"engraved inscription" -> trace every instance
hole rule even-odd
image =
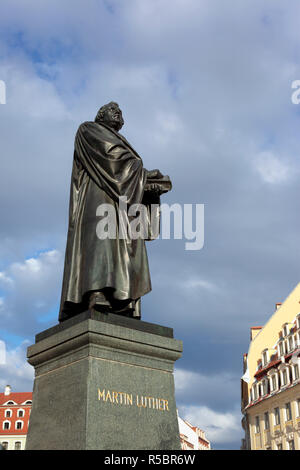
[[[147,396],[140,395],[136,394],[135,396],[132,394],[111,390],[102,389],[98,388],[98,401],[108,402],[113,404],[129,406],[136,406],[140,408],[146,408],[153,409],[161,411],[169,411],[169,405],[168,400],[162,398]]]

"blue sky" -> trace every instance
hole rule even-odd
[[[172,178],[173,190],[163,198],[166,203],[205,204],[205,244],[201,251],[185,251],[184,240],[158,240],[147,245],[153,289],[143,300],[143,319],[173,327],[176,338],[183,340],[184,352],[176,367],[176,393],[180,414],[205,430],[214,448],[239,449],[242,432],[240,424],[240,378],[242,374],[242,355],[248,348],[250,326],[264,324],[274,310],[276,302],[283,301],[299,281],[299,199],[300,107],[291,102],[292,82],[300,78],[299,2],[260,0],[229,1],[205,0],[102,0],[68,1],[2,0],[0,19],[0,79],[6,82],[7,103],[0,106],[1,173],[0,178],[1,214],[0,237],[0,337],[7,345],[7,365],[0,365],[0,388],[10,383],[15,391],[32,390],[33,370],[26,362],[26,347],[33,342],[35,334],[57,322],[66,236],[74,135],[80,123],[94,118],[99,107],[112,99],[121,105],[125,121],[122,132],[141,155],[146,169],[158,168]]]

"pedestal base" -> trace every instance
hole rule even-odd
[[[174,340],[172,329],[116,315],[98,313],[89,311],[75,317],[37,335],[35,345],[28,348],[28,362],[35,367],[35,377],[32,408],[26,445],[27,450],[47,449],[74,450],[88,449],[101,450],[180,450],[180,444],[176,406],[174,394],[173,364],[182,354],[182,341]]]

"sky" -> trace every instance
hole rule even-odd
[[[9,383],[15,391],[32,391],[34,369],[26,362],[26,348],[33,343],[35,334],[57,324],[68,217],[69,193],[75,133],[81,122],[93,120],[100,106],[112,100],[119,102],[125,122],[122,133],[142,157],[146,169],[158,168],[172,179],[173,190],[162,198],[168,204],[205,204],[204,245],[201,250],[185,250],[185,240],[157,240],[147,244],[153,291],[142,298],[142,319],[174,328],[174,337],[183,341],[183,354],[175,369],[176,398],[180,416],[206,431],[214,449],[239,449],[243,435],[240,410],[240,378],[242,374],[242,356],[249,348],[249,327],[266,323],[278,302],[282,302],[299,282],[299,236],[300,106],[292,102],[292,83],[300,78],[299,2],[278,0],[151,0],[43,0],[2,0],[0,19],[0,80],[6,84],[6,104],[0,104],[0,193],[1,207],[0,240],[0,340],[6,344],[6,363],[0,366],[0,390]]]

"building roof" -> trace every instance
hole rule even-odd
[[[6,403],[11,401],[15,403],[17,405],[21,405],[25,402],[29,400],[32,401],[32,392],[12,392],[8,395],[3,394],[5,393],[0,393],[0,406],[2,406]]]
[[[275,358],[275,359],[268,363],[264,368],[260,368],[254,375],[255,378],[258,378],[263,375],[269,370],[277,365],[281,363],[281,359]]]

